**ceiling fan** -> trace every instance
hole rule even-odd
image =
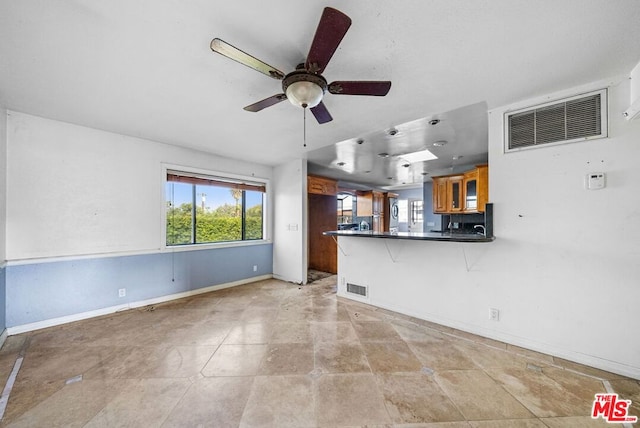
[[[351,19],[343,13],[327,6],[323,12],[311,46],[305,62],[297,66],[295,70],[287,74],[244,52],[218,38],[213,39],[210,46],[213,51],[254,69],[274,79],[281,80],[283,93],[277,94],[245,107],[246,111],[257,112],[287,99],[294,105],[310,109],[318,122],[322,124],[333,120],[322,100],[326,92],[339,95],[356,95],[385,96],[391,88],[391,81],[335,81],[328,84],[322,73],[351,25]]]

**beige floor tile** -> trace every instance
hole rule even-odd
[[[2,422],[7,425],[54,394],[65,386],[65,380],[52,381],[37,382],[31,381],[21,381],[19,376],[11,392]]]
[[[119,394],[128,387],[126,382],[111,380],[84,380],[66,385],[17,418],[10,426],[15,427],[82,427]]]
[[[542,371],[544,375],[552,379],[573,395],[588,403],[592,403],[596,393],[603,393],[607,391],[602,381],[567,370],[554,367],[544,367]]]
[[[166,347],[114,347],[111,355],[89,370],[84,373],[84,378],[89,379],[140,379],[146,377],[145,372],[151,367],[157,366],[159,361],[168,353],[170,348]]]
[[[115,351],[115,348],[101,347],[58,347],[56,348],[40,348],[28,351],[25,356],[23,362],[19,375],[19,379],[23,381],[48,381],[65,380],[83,374],[107,360]]]
[[[218,348],[211,346],[173,346],[159,358],[153,361],[146,370],[143,371],[143,377],[158,378],[186,378],[196,376],[200,373],[216,350]]]
[[[273,324],[273,330],[269,343],[310,343],[313,341],[311,331],[311,327],[310,323],[305,321],[299,322],[290,321],[292,322],[277,322]]]
[[[577,363],[556,357],[551,357],[554,363],[568,369],[591,376],[607,380],[624,379],[624,376],[602,370]]]
[[[599,391],[594,391],[590,398],[585,399],[572,393],[571,391],[542,372],[524,369],[491,369],[486,372],[538,417],[571,416],[581,416],[590,414],[594,393]],[[594,386],[592,379],[586,377],[581,381],[576,378],[575,382],[588,390],[593,390]]]
[[[299,428],[316,426],[315,405],[312,380],[307,376],[256,376],[240,423],[240,427],[292,427]]]
[[[220,377],[216,378],[199,378],[189,388],[180,401],[171,412],[161,427],[235,427],[239,425],[253,382],[253,377],[237,377],[231,378]]]
[[[276,320],[279,310],[278,306],[274,308],[270,307],[250,306],[241,313],[240,319],[242,322],[251,323],[270,323]]]
[[[504,420],[482,421],[472,421],[468,423],[474,428],[546,428],[546,425],[538,419],[512,419],[510,420]]]
[[[360,342],[353,326],[350,322],[326,322],[324,323],[311,323],[311,329],[313,338],[315,342]]]
[[[459,371],[444,371],[435,373],[435,379],[465,417],[470,420],[514,419],[533,418],[533,414],[485,373],[479,370],[461,370]]]
[[[315,306],[312,310],[311,321],[318,322],[349,322],[350,320],[349,315],[344,307],[340,305],[335,305],[331,306]]]
[[[314,362],[313,347],[309,344],[292,344],[281,343],[277,344],[272,344],[268,346],[267,350],[258,374],[263,375],[307,374],[314,369]]]
[[[384,406],[384,398],[379,389],[374,375],[366,374],[337,374],[333,375],[323,375],[317,380],[318,418],[319,426],[388,424],[392,422]]]
[[[617,426],[623,428],[623,425],[616,424],[614,425],[610,424],[602,419],[593,419],[589,416],[580,416],[576,417],[567,417],[545,418],[540,419],[548,428],[600,428],[607,427],[614,428]]]
[[[229,344],[267,344],[272,334],[273,326],[274,325],[265,323],[242,323],[231,328],[223,343],[228,345]]]
[[[618,379],[616,380],[611,380],[610,383],[613,389],[622,399],[631,400],[632,402],[629,412],[629,416],[636,416],[640,422],[640,380],[628,379]]]
[[[392,326],[392,325],[386,322],[354,322],[353,324],[357,334],[361,341],[401,341],[402,339],[400,336]]]
[[[103,361],[84,374],[84,378],[91,379],[97,378],[102,379],[135,379],[156,377],[161,378],[179,378],[195,376],[199,374],[202,369],[207,363],[217,348],[205,346],[169,346],[165,347],[132,347],[114,348],[115,352]]]
[[[267,349],[267,345],[256,344],[254,345],[221,345],[201,372],[205,376],[251,376],[256,375],[261,364]]]
[[[460,421],[455,422],[448,422],[430,423],[408,424],[394,424],[393,426],[396,428],[471,428],[471,426],[468,422]]]
[[[0,355],[15,354],[19,353],[25,343],[26,339],[32,337],[27,334],[20,335],[10,336],[5,339],[5,341],[0,350]]]
[[[212,321],[211,320],[197,322],[184,324],[170,324],[165,326],[165,332],[162,333],[164,337],[162,344],[166,344],[188,346],[216,346],[222,343],[228,335],[235,324],[227,322]]]
[[[440,332],[427,327],[418,325],[414,323],[402,320],[393,320],[391,324],[401,337],[403,340],[413,342],[431,342],[444,340],[445,336]]]
[[[405,342],[396,342],[363,342],[362,346],[372,371],[375,372],[419,372],[423,366]]]
[[[432,422],[463,421],[464,417],[456,408],[454,404],[446,395],[431,376],[410,374],[381,374],[377,376],[385,399],[385,405],[394,423],[421,423]]]
[[[315,346],[315,366],[323,373],[349,373],[366,372],[370,374],[371,370],[362,347],[358,342],[318,342]]]
[[[409,342],[409,346],[424,366],[436,371],[443,370],[468,370],[481,368],[473,361],[472,357],[469,353],[469,349],[457,345],[457,343],[445,339],[429,342]]]
[[[640,414],[640,382],[481,337],[335,296],[336,276],[330,276],[303,287],[272,279],[156,305],[9,337],[0,351],[0,378],[6,378],[21,348],[27,354],[11,394],[1,426],[84,426],[176,426],[369,426],[396,426],[437,428],[508,427],[571,427],[611,426],[601,419],[589,418],[594,393],[604,392],[604,384],[593,376],[608,379],[619,396],[633,401],[631,415]],[[444,421],[455,416],[472,421]],[[82,374],[78,382],[64,382]],[[537,420],[534,414],[549,416]]]
[[[84,426],[88,428],[97,427],[134,426],[142,426],[149,427],[160,426],[191,385],[190,381],[185,379],[141,379],[143,380],[130,381],[121,393],[116,396]]]

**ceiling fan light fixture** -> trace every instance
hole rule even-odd
[[[312,108],[316,106],[321,102],[324,92],[322,88],[313,82],[305,81],[298,81],[292,83],[287,87],[286,92],[287,98],[293,105],[304,108]]]
[[[284,92],[291,103],[296,106],[304,108],[312,108],[317,106],[322,100],[323,96],[327,89],[327,84],[325,79],[321,76],[309,73],[304,70],[296,70],[285,77],[282,84]]]

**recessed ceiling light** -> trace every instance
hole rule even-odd
[[[441,121],[438,119],[433,119],[429,121],[429,124],[432,125],[436,125]]]
[[[390,136],[394,136],[398,134],[399,132],[396,128],[393,128],[389,129],[388,133]]]
[[[401,165],[406,168],[410,167],[410,164],[408,163],[404,163],[406,164]]]
[[[379,153],[378,156],[382,158],[388,158],[389,156],[389,154],[385,152],[381,152],[383,153]]]
[[[441,140],[433,143],[433,146],[437,147],[441,147],[446,145],[447,143],[447,141]]]
[[[387,177],[387,179],[391,180],[394,178],[392,177]]]
[[[422,172],[421,175],[425,176],[429,174],[428,172]]]
[[[363,172],[366,174],[372,173],[370,172],[372,171],[368,170]]]
[[[344,166],[345,164],[345,162],[338,162],[337,165],[340,166]]]
[[[357,141],[358,142],[356,143],[360,145],[364,143],[364,140],[362,139],[358,139]]]
[[[461,155],[457,156],[453,156],[453,160],[457,160],[463,158],[463,156]]]

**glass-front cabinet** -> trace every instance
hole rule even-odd
[[[461,174],[433,177],[433,204],[434,213],[439,214],[464,213],[473,213],[484,212],[485,205],[488,201],[488,165],[478,165],[474,169]]]

